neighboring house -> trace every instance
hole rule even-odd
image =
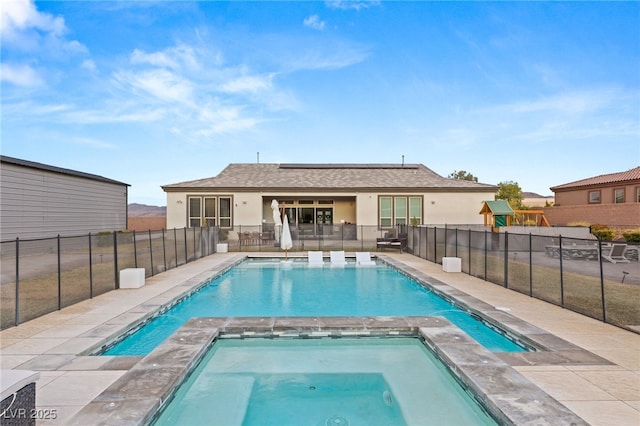
[[[626,171],[601,175],[569,183],[556,186],[549,188],[555,193],[555,206],[544,209],[544,214],[552,225],[564,225],[581,222],[631,228],[640,226],[640,166]]]
[[[483,224],[478,212],[484,200],[493,199],[499,187],[470,181],[444,178],[421,164],[229,164],[218,176],[162,186],[167,195],[167,228],[196,227],[204,223],[230,229],[240,226],[274,225],[272,200],[277,200],[284,209],[292,225],[309,225],[313,232],[314,225],[354,224],[367,226],[377,230],[391,228],[397,224]]]
[[[81,235],[101,231],[123,230],[127,228],[127,214],[128,184],[100,176],[0,155],[0,239],[4,241],[18,238],[23,239]]]

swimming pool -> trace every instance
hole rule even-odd
[[[273,317],[342,316],[346,317],[379,316],[444,316],[489,350],[500,352],[518,352],[526,350],[504,335],[467,312],[461,310],[395,269],[380,263],[374,267],[356,267],[353,263],[341,268],[309,268],[306,261],[296,261],[284,264],[278,260],[258,259],[247,259],[213,280],[191,296],[184,299],[102,353],[104,355],[145,355],[192,317]]]
[[[495,425],[496,423],[450,374],[445,367],[424,345],[418,338],[312,339],[221,339],[217,340],[191,375],[180,387],[154,424],[158,426],[180,424],[241,425],[298,425],[302,424],[335,426],[384,424],[457,425]]]

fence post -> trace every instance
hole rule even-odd
[[[508,231],[504,231],[504,242],[505,240],[504,247],[504,287],[508,289]]]
[[[152,277],[154,274],[153,252],[152,245],[152,236],[151,229],[149,229],[148,232],[149,237],[150,257],[150,273]]]
[[[165,230],[163,227],[162,232],[162,236],[163,254],[163,259],[164,271],[168,270],[167,269],[166,256],[166,247],[165,234]]]
[[[58,234],[57,237],[57,258],[58,280],[58,310],[62,309],[61,308],[62,301],[61,300],[61,255],[60,234]]]
[[[447,257],[447,245],[448,239],[447,230],[447,224],[445,224],[444,231],[444,257]]]
[[[487,235],[487,231],[485,228],[484,235],[484,280],[487,281],[487,271],[488,266],[487,264],[488,260],[487,258],[488,254],[487,239],[488,241]]]
[[[15,274],[16,278],[15,291],[15,326],[19,325],[19,238],[16,238],[16,259]]]
[[[134,229],[133,232],[133,237],[134,255],[134,262],[135,268],[138,268],[137,251],[136,238],[136,234]]]
[[[434,258],[433,262],[436,263],[437,263],[437,228],[438,227],[434,226]]]
[[[174,247],[175,263],[175,267],[179,266],[178,265],[177,243],[177,230],[174,226],[173,230],[174,238]]]
[[[563,272],[563,256],[562,239],[562,235],[559,235],[559,254],[560,276],[560,284],[561,300],[561,304],[560,306],[564,307],[564,299]]]
[[[198,247],[196,244],[196,228],[193,228],[193,260],[196,260],[198,257],[197,252],[198,254]],[[202,247],[202,228],[200,228],[200,247]],[[204,252],[204,250],[200,250],[200,251],[201,256]]]
[[[606,317],[605,291],[604,288],[604,278],[602,258],[602,247],[601,240],[598,236],[598,255],[600,270],[601,295],[602,309],[603,322],[607,322]]]
[[[455,257],[458,257],[458,228],[455,228]]]
[[[532,297],[533,295],[533,267],[532,262],[533,264],[532,251],[532,235],[533,234],[529,233],[529,270],[530,274],[529,285],[529,296]]]
[[[185,256],[185,264],[189,263],[188,262],[188,253],[187,234],[187,228],[185,227],[183,228],[184,232],[184,238]]]
[[[118,265],[118,261],[117,240],[117,231],[113,231],[114,253],[114,263],[115,285],[115,289],[119,289],[119,280]]]
[[[468,230],[468,274],[472,276],[471,267],[472,263],[471,259],[472,255],[472,232],[470,227]]]
[[[92,244],[91,233],[88,234],[89,254],[89,273],[90,283],[89,281],[90,289],[90,298],[93,298],[93,279],[92,258]]]

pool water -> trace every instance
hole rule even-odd
[[[501,352],[517,352],[525,349],[475,318],[444,300],[393,268],[383,265],[372,267],[356,267],[352,264],[338,268],[326,266],[322,268],[309,268],[306,262],[294,262],[285,266],[281,262],[257,261],[244,261],[154,319],[126,338],[105,351],[102,355],[146,355],[188,320],[194,317],[262,317],[287,316],[301,317],[312,316],[444,316],[489,350]]]
[[[222,425],[309,425],[326,426],[369,425],[496,425],[494,421],[455,380],[418,338],[304,339],[254,339],[222,339],[217,341],[191,375],[177,390],[174,397],[155,421],[155,425],[195,424]]]

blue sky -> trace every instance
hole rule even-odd
[[[423,163],[444,177],[458,169],[473,173],[482,183],[517,181],[524,191],[551,194],[549,187],[605,173],[623,171],[640,165],[640,2],[442,2],[336,1],[321,2],[55,1],[3,0],[1,12],[1,153],[6,155],[100,175],[131,184],[129,201],[157,205],[167,204],[161,185],[217,175],[229,163],[259,162],[401,163]]]

